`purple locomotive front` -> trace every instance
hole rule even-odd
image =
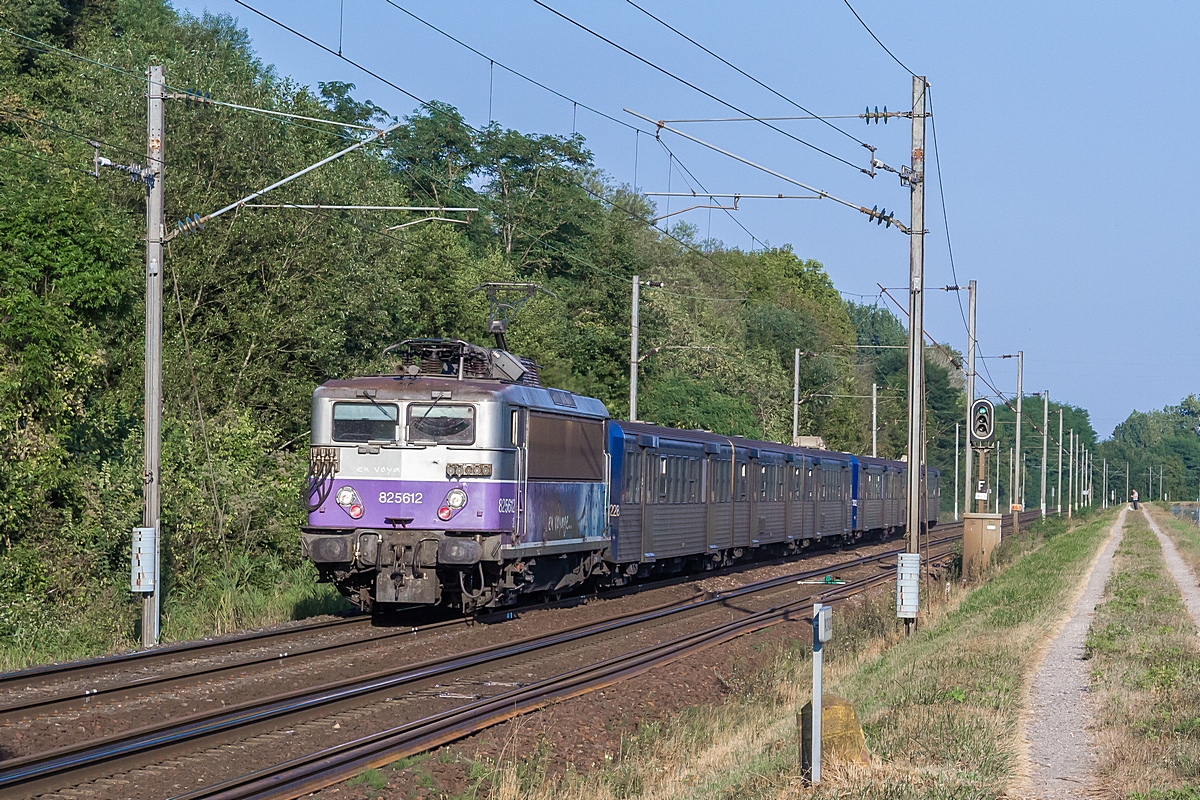
[[[308,524],[302,528],[302,548],[322,576],[363,609],[446,603],[469,611],[512,601],[519,594],[559,591],[585,580],[601,563],[609,542],[607,460],[604,443],[606,410],[601,401],[539,386],[534,366],[501,350],[489,350],[455,340],[412,340],[401,344],[395,374],[326,382],[313,394],[310,472],[307,488]]]

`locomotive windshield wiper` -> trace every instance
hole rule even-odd
[[[398,425],[398,412],[394,418],[392,412],[377,402],[374,397],[373,390],[362,390],[359,394],[370,402],[375,407],[382,412],[385,417],[394,421],[392,439],[386,440],[390,443],[397,445],[399,441],[395,434],[396,425]],[[369,436],[367,441],[370,441]]]

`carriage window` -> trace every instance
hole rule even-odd
[[[473,406],[464,405],[410,404],[408,408],[408,427],[407,440],[414,442],[430,442],[438,444],[447,444],[468,445],[473,443],[475,438],[475,410]]]
[[[731,473],[732,469],[731,461],[715,458],[710,460],[709,474],[710,500],[715,503],[728,503],[730,499],[730,486],[732,477]]]
[[[391,404],[359,403],[335,403],[333,410],[333,441],[363,442],[384,440],[395,441],[398,418],[398,406]]]
[[[640,504],[641,500],[642,468],[642,454],[640,449],[630,449],[625,452],[625,461],[623,467],[623,504]]]

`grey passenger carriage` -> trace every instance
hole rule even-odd
[[[535,365],[498,349],[491,350],[454,340],[410,340],[396,347],[396,374],[327,382],[314,391],[307,524],[302,531],[303,552],[338,589],[366,609],[446,603],[467,611],[511,603],[524,594],[566,592],[583,586],[614,585],[653,574],[704,571],[759,553],[787,554],[823,538],[889,534],[904,528],[905,463],[610,419],[601,401],[540,385]],[[936,524],[938,491],[936,470],[929,470],[928,520]]]

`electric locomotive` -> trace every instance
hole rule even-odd
[[[761,553],[791,554],[822,538],[885,535],[904,529],[905,463],[610,419],[602,401],[540,385],[536,365],[499,348],[487,349],[458,340],[418,339],[395,345],[396,373],[327,382],[314,390],[307,506],[310,516],[301,533],[303,554],[317,565],[319,575],[364,609],[446,604],[470,611],[513,603],[523,595],[565,593],[585,585],[614,585],[655,574],[704,571]],[[935,525],[940,492],[936,469],[928,473],[928,522]]]

